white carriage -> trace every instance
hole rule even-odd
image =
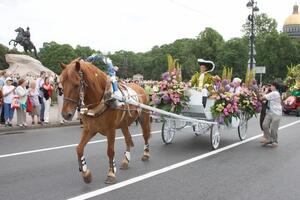
[[[184,111],[180,114],[176,114],[159,109],[146,105],[142,104],[131,99],[125,101],[127,103],[158,113],[163,117],[163,121],[161,135],[162,133],[162,139],[165,144],[171,143],[174,138],[176,132],[180,130],[189,126],[191,127],[195,135],[205,134],[210,133],[210,142],[213,150],[219,148],[220,138],[220,130],[221,124],[219,124],[217,120],[212,117],[211,108],[214,104],[215,100],[208,98],[205,109],[202,104],[202,93],[192,88],[187,92],[190,92],[190,96],[189,109]],[[230,127],[231,128],[237,129],[240,140],[244,140],[246,138],[247,126],[247,122],[248,120],[244,114],[241,111],[238,118],[232,118],[232,121]],[[215,66],[212,61],[207,61],[202,59],[198,59],[198,63],[203,63],[210,64],[211,68],[208,72],[214,70]]]
[[[209,132],[210,138],[210,142],[213,149],[217,149],[219,145],[220,141],[220,128],[222,125],[217,122],[213,117],[211,112],[211,108],[214,104],[215,100],[213,99],[207,99],[206,107],[204,108],[202,104],[202,93],[194,89],[190,89],[191,97],[190,96],[189,109],[183,111],[180,115],[176,116],[166,116],[163,118],[163,122],[161,134],[162,134],[162,139],[165,144],[171,143],[174,138],[176,132],[180,130],[189,126],[191,127],[195,135],[208,134]],[[244,114],[240,113],[238,118],[232,118],[232,122],[229,128],[233,129],[237,129],[238,135],[241,141],[246,138],[247,126],[247,120]],[[221,130],[226,130],[225,128]]]

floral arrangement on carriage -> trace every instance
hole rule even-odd
[[[247,89],[243,89],[239,95],[237,96],[238,100],[238,106],[241,112],[243,112],[246,118],[246,120],[249,120],[251,117],[256,116],[254,117],[258,116],[256,114],[260,112],[262,108],[262,104],[257,95],[255,92],[250,90],[246,88]]]
[[[213,117],[217,120],[219,124],[225,124],[226,126],[230,126],[233,117],[238,118],[239,117],[238,112],[239,114],[238,101],[236,97],[235,99],[232,93],[230,93],[230,81],[232,77],[232,68],[226,67],[226,65],[223,69],[222,75],[222,79],[219,78],[219,80],[215,80],[214,91],[211,92],[212,96],[216,100],[214,104],[211,108],[211,110]]]
[[[173,59],[171,55],[168,54],[168,71],[162,74],[162,81],[159,82],[159,91],[152,94],[150,105],[163,110],[179,114],[182,110],[187,108],[188,107],[189,97],[185,92],[187,89],[187,84],[181,81],[181,67],[179,63],[178,64],[178,59]]]
[[[245,79],[245,83],[246,87],[241,89],[241,91],[237,94],[233,95],[230,91],[231,86],[230,85],[230,81],[232,77],[232,68],[224,67],[223,69],[222,80],[218,90],[215,104],[212,108],[212,113],[215,118],[222,124],[223,123],[228,126],[232,121],[233,117],[239,118],[241,113],[243,114],[246,120],[248,120],[254,116],[261,111],[262,104],[258,97],[257,90],[254,83],[254,74],[255,74],[253,70],[248,70]]]

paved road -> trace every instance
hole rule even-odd
[[[261,147],[256,136],[261,133],[256,119],[249,121],[248,138],[250,140],[240,143],[236,131],[222,130],[222,138],[219,150],[210,151],[209,136],[194,136],[189,127],[177,135],[172,145],[163,145],[160,134],[161,124],[153,122],[151,144],[151,161],[142,163],[141,158],[143,146],[140,127],[132,126],[131,131],[134,136],[135,146],[132,150],[132,159],[129,170],[117,172],[118,183],[111,186],[104,185],[108,167],[105,138],[99,135],[93,139],[94,143],[88,145],[85,153],[88,165],[93,174],[93,181],[90,185],[83,182],[78,171],[75,147],[79,140],[81,131],[79,126],[52,128],[46,129],[26,130],[22,133],[0,135],[0,199],[10,200],[21,199],[67,199],[71,198],[80,199],[87,197],[94,199],[152,199],[257,199],[299,199],[300,172],[299,167],[300,163],[299,140],[300,118],[292,117],[283,117],[279,138],[279,147],[275,149]],[[116,160],[120,162],[124,149],[124,140],[119,138],[116,142]]]

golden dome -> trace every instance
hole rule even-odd
[[[293,14],[288,17],[287,18],[284,23],[284,25],[291,25],[300,24],[300,16],[298,10],[298,5],[294,5],[293,10]]]

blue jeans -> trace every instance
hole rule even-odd
[[[13,118],[14,113],[14,109],[11,108],[11,104],[6,103],[5,102],[3,106],[4,112],[4,116],[5,122],[11,121]]]
[[[45,105],[42,97],[42,100],[40,102],[40,121],[43,122],[44,122],[44,117],[45,109]]]

